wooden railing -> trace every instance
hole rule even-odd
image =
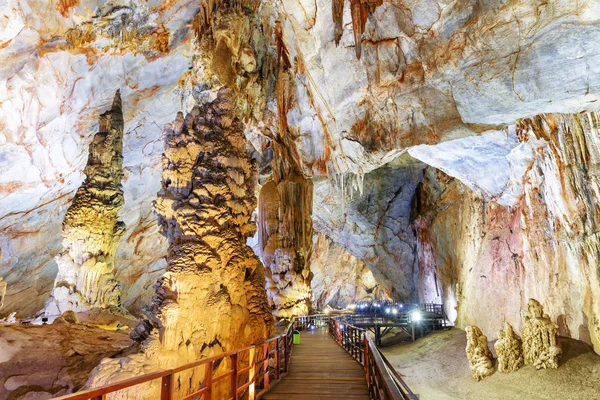
[[[372,400],[418,400],[416,396],[408,387],[397,372],[376,346],[366,333],[366,330],[346,323],[343,319],[332,317],[329,320],[329,332],[340,346],[341,346],[353,357],[365,367],[365,371],[370,397]]]
[[[304,330],[327,326],[332,337],[341,346],[364,367],[371,400],[417,400],[415,396],[363,329],[348,324],[339,318],[321,314],[297,317],[287,326],[285,333],[248,347],[205,359],[173,369],[147,374],[105,386],[75,393],[58,398],[58,400],[104,400],[106,395],[160,380],[160,400],[173,400],[175,391],[174,385],[178,374],[200,367],[204,367],[204,378],[200,385],[191,393],[180,394],[178,398],[184,400],[198,399],[207,400],[215,399],[218,394],[219,399],[236,400],[240,399],[257,400],[288,373],[294,330]],[[217,394],[214,387],[221,382]]]
[[[180,399],[184,400],[199,399],[208,400],[218,398],[213,396],[214,385],[229,379],[229,389],[222,382],[219,388],[219,399],[237,400],[242,398],[250,400],[258,399],[287,374],[291,355],[293,334],[295,327],[295,320],[287,326],[285,333],[251,346],[181,366],[177,368],[143,375],[116,383],[60,397],[59,400],[104,400],[107,394],[114,393],[140,385],[149,383],[160,379],[160,400],[172,400],[174,396],[174,382],[177,374],[200,367],[204,367],[204,378],[200,386],[193,393],[185,394]],[[222,371],[221,365],[230,365],[226,371]]]

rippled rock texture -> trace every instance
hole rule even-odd
[[[93,309],[112,309],[117,312],[121,309],[120,286],[114,276],[116,248],[125,231],[125,224],[117,219],[124,202],[122,186],[123,170],[123,136],[124,124],[120,92],[117,91],[111,109],[99,117],[99,131],[94,137],[89,149],[88,162],[84,171],[86,178],[74,197],[63,222],[63,252],[56,257],[58,271],[53,290],[42,312],[47,316],[57,316],[67,311],[84,312]]]
[[[143,341],[141,353],[125,359],[105,360],[92,375],[89,385],[96,386],[143,372],[176,367],[206,357],[248,346],[272,335],[272,315],[267,303],[263,265],[245,241],[256,232],[256,224],[250,219],[257,204],[254,189],[257,178],[256,165],[249,155],[242,123],[235,117],[233,92],[222,88],[214,102],[193,109],[186,117],[180,112],[175,121],[165,128],[162,187],[155,204],[162,232],[168,238],[167,270],[155,285],[156,293],[147,311],[150,320],[138,326],[133,336]],[[192,370],[179,374],[181,384],[177,389],[179,395],[189,394],[198,387],[203,378]],[[148,385],[130,390],[129,398],[149,398],[155,396],[160,386]]]

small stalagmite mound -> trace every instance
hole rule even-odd
[[[494,346],[498,359],[498,370],[501,372],[512,372],[516,371],[523,366],[524,362],[521,338],[515,333],[513,328],[509,323],[505,323],[504,328],[498,332],[498,339]]]
[[[558,368],[558,364],[562,351],[558,338],[558,325],[552,323],[548,315],[544,314],[542,305],[536,299],[529,299],[527,307],[527,312],[524,317],[523,336],[523,352],[525,364],[531,364],[538,369],[554,368]]]
[[[493,356],[487,344],[487,338],[477,326],[466,326],[467,342],[466,352],[472,374],[474,378],[478,381],[494,373],[493,360]]]

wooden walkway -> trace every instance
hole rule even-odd
[[[314,331],[302,331],[300,344],[293,347],[289,372],[271,391],[261,397],[262,399],[277,400],[352,399],[369,399],[364,368],[330,337],[327,332],[327,328],[321,328]]]

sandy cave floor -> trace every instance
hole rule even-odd
[[[50,325],[0,325],[0,400],[43,400],[69,393],[82,387],[92,369],[97,366],[102,358],[115,356],[133,347],[127,331],[107,330],[81,324],[54,324]]]
[[[600,356],[594,353],[591,347],[583,342],[571,339],[561,338],[564,353],[561,360],[560,367],[556,370],[536,370],[530,364],[513,373],[505,374],[497,371],[491,376],[479,382],[475,381],[471,376],[465,351],[466,337],[464,331],[453,329],[445,331],[437,332],[412,342],[386,346],[386,338],[388,343],[393,342],[394,337],[384,338],[382,351],[389,360],[398,370],[414,393],[422,400],[467,399],[519,399],[523,400],[552,399],[571,399],[600,400]],[[494,353],[493,342],[489,342],[489,347]]]

